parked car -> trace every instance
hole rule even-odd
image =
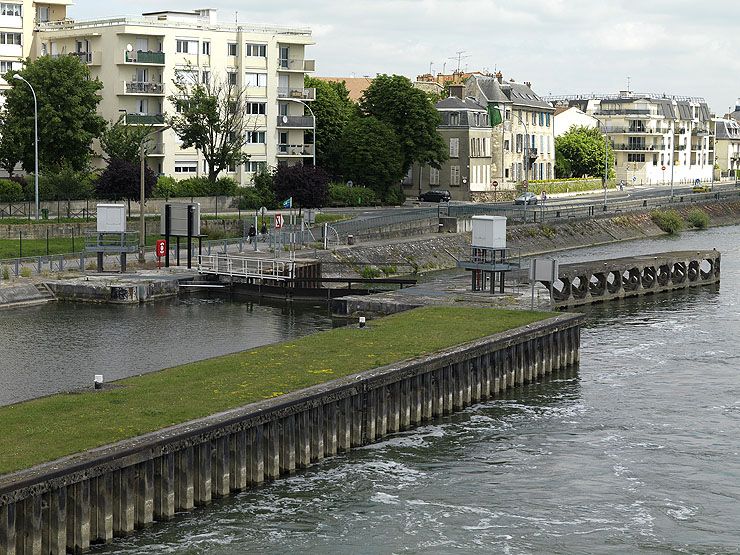
[[[710,192],[711,190],[710,186],[706,184],[702,183],[698,184],[695,184],[692,188],[692,192],[697,193],[703,193]]]
[[[525,192],[514,200],[514,205],[536,205],[538,201],[537,195],[531,192]]]
[[[419,201],[434,202],[449,202],[451,197],[450,191],[444,190],[430,190],[419,195]]]

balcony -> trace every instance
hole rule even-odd
[[[277,156],[284,157],[308,157],[313,156],[314,144],[277,144]]]
[[[310,72],[315,71],[315,60],[293,59],[280,59],[278,62],[278,71],[287,71]]]
[[[146,150],[147,156],[151,156],[158,157],[164,156],[165,152],[164,151],[164,143],[157,143],[148,146]]]
[[[612,144],[613,150],[618,151],[659,151],[664,149],[667,147],[663,144],[651,145],[631,143],[625,144]]]
[[[128,113],[130,114],[126,114],[126,124],[131,125],[164,125],[164,114],[132,114]]]
[[[608,109],[604,110],[600,110],[596,111],[594,115],[617,116],[644,116],[648,117],[651,115],[651,111],[648,109]]]
[[[284,87],[278,87],[277,92],[278,99],[287,99],[310,100],[315,100],[316,88]]]
[[[164,89],[164,84],[157,82],[127,81],[124,82],[123,94],[140,95],[153,95],[162,96],[165,94]]]
[[[165,53],[161,52],[145,51],[140,50],[133,52],[126,51],[124,57],[124,63],[151,65],[165,65]]]
[[[641,135],[662,134],[671,132],[669,129],[663,129],[639,128],[623,126],[618,126],[614,127],[606,127],[601,129],[607,134],[618,134]]]
[[[314,125],[313,117],[309,116],[284,116],[277,116],[277,128],[293,128],[312,129]]]

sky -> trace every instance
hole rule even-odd
[[[151,10],[217,8],[220,21],[309,26],[317,43],[307,51],[306,58],[316,59],[317,76],[374,76],[381,73],[406,75],[411,78],[430,71],[449,73],[458,67],[458,52],[461,70],[500,70],[506,79],[530,82],[537,94],[615,93],[628,88],[633,91],[706,98],[711,110],[721,116],[734,106],[740,93],[740,33],[736,32],[740,3],[736,0],[456,0],[294,0],[290,2],[218,0],[195,2],[191,0],[161,0],[155,3],[139,0],[101,2],[92,0],[76,0],[68,15],[79,20],[112,16],[135,16]]]

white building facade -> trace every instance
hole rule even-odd
[[[618,94],[556,97],[550,99],[557,105],[574,106],[598,120],[599,127],[611,142],[615,158],[614,172],[617,179],[636,184],[669,184],[673,182],[690,183],[696,180],[708,181],[712,179],[715,156],[715,139],[712,119],[707,105],[703,98],[684,97],[636,93],[623,91]]]
[[[599,121],[594,117],[589,115],[575,107],[569,107],[561,111],[557,107],[554,116],[554,136],[558,137],[569,131],[573,127],[580,127],[595,128],[599,126]]]
[[[194,149],[183,149],[176,134],[165,126],[166,115],[175,113],[175,107],[167,98],[175,92],[173,82],[178,74],[196,82],[218,79],[244,88],[249,122],[248,144],[244,147],[250,161],[240,167],[234,167],[224,174],[243,185],[248,185],[261,166],[310,162],[313,155],[313,145],[306,138],[313,125],[313,119],[304,115],[305,105],[315,98],[315,89],[304,88],[304,76],[314,70],[314,61],[305,58],[305,47],[313,44],[310,29],[218,23],[215,10],[204,9],[191,12],[152,12],[137,18],[116,18],[85,21],[64,21],[37,24],[33,56],[76,55],[90,67],[92,76],[100,79],[104,86],[99,111],[105,119],[114,123],[123,113],[128,123],[151,125],[162,130],[148,156],[147,164],[157,173],[182,178],[207,175],[208,169],[201,155]]]

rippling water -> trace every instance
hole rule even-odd
[[[312,306],[258,303],[212,295],[203,297],[191,296],[134,306],[117,306],[58,302],[46,305],[0,311],[0,405],[63,391],[91,387],[95,374],[102,374],[107,382],[188,362],[242,350],[291,338],[331,327],[331,320],[325,305]]]
[[[740,540],[740,410],[738,286],[740,227],[683,235],[681,239],[632,243],[566,253],[560,259],[566,261],[690,248],[717,248],[723,251],[723,281],[720,291],[711,288],[590,308],[582,337],[581,367],[575,372],[511,392],[506,398],[481,404],[453,416],[326,461],[300,474],[213,504],[100,549],[107,553],[462,553],[739,553]]]

